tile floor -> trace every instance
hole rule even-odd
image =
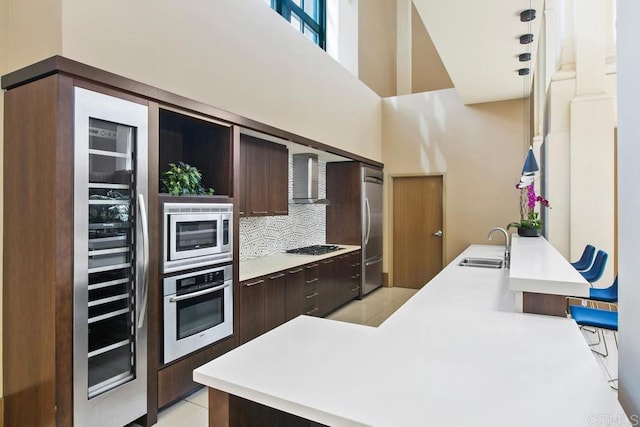
[[[418,290],[402,288],[380,288],[361,300],[356,300],[337,310],[327,317],[330,319],[377,327],[411,297]],[[203,388],[159,413],[157,427],[204,427],[208,426],[208,399],[207,390]]]
[[[416,290],[403,288],[380,288],[361,300],[356,300],[337,310],[328,316],[329,319],[377,327],[394,312],[416,293]],[[203,388],[159,413],[157,427],[206,427],[208,423],[208,399],[207,390]],[[603,369],[603,375],[608,379],[607,372],[617,379],[617,349],[612,332],[604,331],[609,351],[609,357],[605,358],[594,353],[595,358]],[[582,332],[588,342],[597,342],[596,335],[587,331]],[[602,349],[602,343],[595,348]],[[613,388],[611,393],[617,393]]]

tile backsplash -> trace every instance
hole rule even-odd
[[[289,214],[285,216],[255,217],[241,218],[239,226],[240,254],[240,260],[269,255],[282,252],[288,249],[317,244],[324,244],[326,240],[326,206],[313,204],[289,204]],[[326,197],[326,162],[318,161],[318,195],[320,199]],[[288,163],[288,197],[290,201],[293,197],[292,180],[292,155],[289,154]]]

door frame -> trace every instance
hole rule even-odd
[[[388,213],[387,218],[387,239],[389,252],[388,255],[388,286],[394,287],[394,274],[393,267],[394,263],[393,232],[394,219],[393,204],[393,190],[395,178],[426,177],[442,177],[442,229],[443,233],[442,252],[442,269],[446,265],[447,231],[447,218],[446,214],[447,198],[447,176],[446,172],[435,172],[431,173],[422,173],[388,174],[389,179],[385,182],[390,182],[387,192],[387,202],[386,204]]]

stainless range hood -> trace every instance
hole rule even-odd
[[[299,154],[293,154],[293,203],[302,204],[322,204],[327,205],[331,203],[328,199],[318,199],[318,155],[310,153],[301,153]]]

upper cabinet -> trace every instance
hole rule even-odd
[[[197,168],[202,174],[202,184],[204,188],[212,188],[215,195],[233,197],[232,150],[232,128],[230,124],[212,120],[198,116],[193,116],[161,108],[159,112],[159,165],[160,179],[164,178],[164,174],[169,168],[170,163],[176,164],[181,161]],[[159,191],[164,192],[161,183]]]
[[[362,164],[358,162],[329,162],[327,166],[327,197],[331,202],[326,211],[326,242],[357,245],[362,245],[362,213],[361,209],[362,203]]]
[[[272,216],[288,214],[288,151],[287,147],[251,136],[242,134],[240,145],[240,193],[239,208],[241,216]]]

